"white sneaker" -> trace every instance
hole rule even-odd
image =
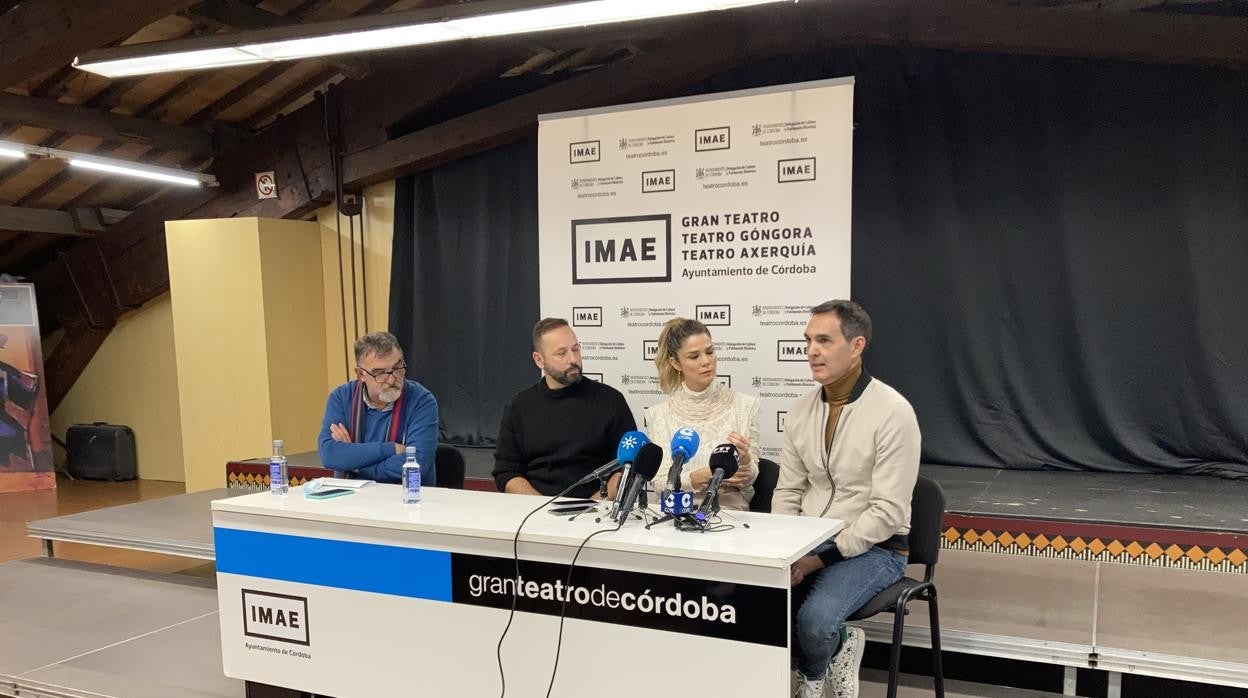
[[[865,633],[859,627],[847,626],[847,634],[845,642],[829,664],[826,680],[834,698],[857,698],[859,694],[859,671],[865,646]]]
[[[826,683],[825,679],[808,679],[798,674],[797,690],[794,694],[794,698],[825,698],[824,688]]]

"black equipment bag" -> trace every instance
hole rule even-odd
[[[133,480],[137,478],[137,458],[134,432],[127,426],[97,422],[89,425],[77,424],[69,427],[66,436],[68,459],[68,471],[71,477],[98,480]]]

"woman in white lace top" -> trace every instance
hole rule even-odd
[[[723,509],[747,510],[758,471],[756,465],[759,454],[758,398],[734,391],[717,381],[715,348],[708,328],[699,321],[676,317],[665,324],[660,334],[655,360],[662,389],[672,397],[647,409],[646,432],[651,440],[666,449],[677,429],[688,427],[697,431],[700,437],[698,453],[681,468],[682,489],[695,492],[699,501],[713,476],[708,465],[711,450],[720,443],[732,443],[738,450],[740,459],[737,473],[723,482],[719,493]],[[670,454],[666,454],[653,483],[657,491],[665,490],[671,463]]]

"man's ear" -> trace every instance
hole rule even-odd
[[[865,349],[867,343],[864,336],[859,335],[852,340],[851,345],[852,356],[855,358],[860,358]]]
[[[540,352],[534,351],[532,353],[532,357],[535,364],[540,370],[544,371],[544,363],[542,355]]]

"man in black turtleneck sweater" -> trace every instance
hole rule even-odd
[[[534,361],[544,374],[542,380],[512,397],[505,406],[498,433],[493,474],[498,490],[510,493],[553,496],[615,457],[618,443],[623,434],[636,428],[634,418],[623,396],[615,389],[582,376],[580,346],[576,336],[564,319],[548,318],[538,322],[533,331]],[[590,481],[569,492],[569,496],[588,497],[595,493],[598,484]]]

